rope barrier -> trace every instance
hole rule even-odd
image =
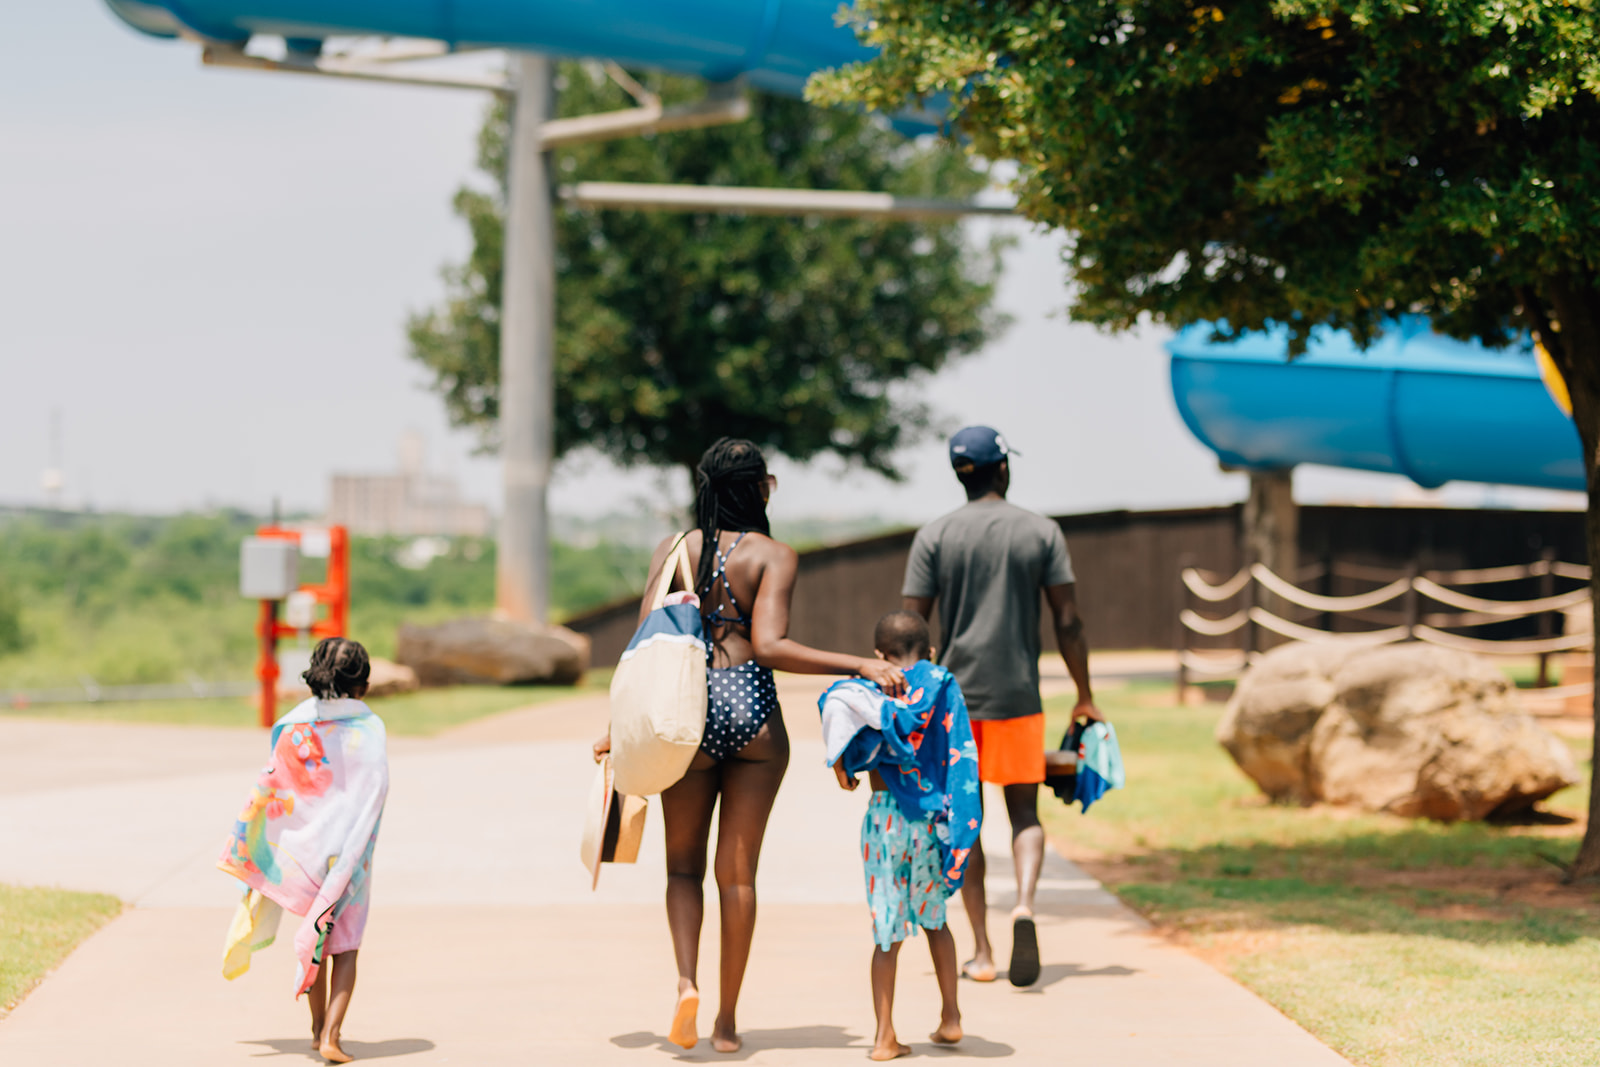
[[[1385,644],[1404,640],[1408,636],[1406,627],[1400,626],[1377,630],[1351,633],[1331,633],[1291,622],[1258,607],[1250,610],[1250,619],[1263,627],[1290,639],[1307,643],[1331,644],[1340,643],[1356,645]]]
[[[1524,700],[1564,700],[1569,697],[1593,693],[1593,681],[1563,686],[1553,686],[1541,688],[1519,689],[1517,694]]]
[[[1189,609],[1184,609],[1179,615],[1180,623],[1190,630],[1206,636],[1222,636],[1239,630],[1249,619],[1248,612],[1242,609],[1223,619],[1209,619]]]
[[[1588,589],[1580,589],[1553,596],[1524,601],[1502,601],[1483,599],[1449,589],[1425,577],[1417,577],[1413,584],[1415,589],[1424,596],[1457,609],[1507,617],[1518,617],[1550,611],[1560,611],[1586,602],[1590,595]]]
[[[1188,650],[1179,653],[1179,660],[1182,666],[1197,673],[1220,675],[1240,672],[1250,664],[1250,657],[1240,656],[1224,661],[1219,658],[1198,655]]]
[[[1532,564],[1471,570],[1430,571],[1423,575],[1392,578],[1393,572],[1355,565],[1333,564],[1331,573],[1341,577],[1387,584],[1357,595],[1335,596],[1310,593],[1257,562],[1216,584],[1197,568],[1183,568],[1181,578],[1188,591],[1201,600],[1217,604],[1241,594],[1252,580],[1289,604],[1315,612],[1348,613],[1374,623],[1400,619],[1415,625],[1391,625],[1364,631],[1335,633],[1296,623],[1258,606],[1239,610],[1223,618],[1208,618],[1186,607],[1178,614],[1181,627],[1198,634],[1216,638],[1234,633],[1253,623],[1288,639],[1304,643],[1367,646],[1388,644],[1413,639],[1460,651],[1494,655],[1546,655],[1593,647],[1594,636],[1586,631],[1541,639],[1489,640],[1464,636],[1439,628],[1487,625],[1572,609],[1591,601],[1587,587],[1523,601],[1493,600],[1458,591],[1443,584],[1475,585],[1551,576],[1586,582],[1592,577],[1590,567],[1542,559]],[[1179,648],[1179,661],[1185,669],[1212,674],[1236,673],[1258,658],[1256,652],[1223,661]],[[1378,608],[1412,592],[1458,611],[1417,614],[1415,601],[1408,601],[1403,612]],[[1539,691],[1543,696],[1593,690],[1586,684]]]
[[[1551,574],[1559,577],[1588,582],[1591,578],[1591,570],[1588,566],[1557,561],[1548,562],[1541,560],[1529,564],[1451,571],[1427,571],[1424,576],[1441,584],[1454,585],[1486,584],[1517,580]]]
[[[1248,569],[1242,570],[1220,585],[1210,585],[1199,571],[1193,568],[1187,568],[1182,571],[1181,577],[1184,583],[1193,594],[1203,600],[1214,602],[1224,601],[1236,595],[1245,588],[1252,577]]]
[[[1251,575],[1264,587],[1292,604],[1317,611],[1352,611],[1372,608],[1403,595],[1408,590],[1408,579],[1401,578],[1381,588],[1357,595],[1336,597],[1309,593],[1286,581],[1258,562],[1250,568]]]
[[[1455,650],[1495,655],[1532,655],[1576,650],[1586,647],[1591,643],[1593,634],[1579,633],[1545,639],[1493,641],[1452,634],[1419,624],[1414,630],[1414,635],[1418,640]]]

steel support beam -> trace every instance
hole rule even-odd
[[[738,85],[714,86],[704,100],[664,108],[658,100],[652,100],[640,107],[554,120],[545,124],[542,131],[543,146],[552,148],[575,144],[742,122],[751,114],[748,100]]]
[[[552,191],[542,131],[554,113],[555,92],[552,59],[531,53],[511,53],[515,90],[512,108],[500,345],[499,427],[504,500],[497,550],[496,611],[501,617],[542,624],[548,617],[550,590],[549,525],[547,491],[554,461],[555,253]]]
[[[397,84],[484,91],[506,94],[512,91],[514,85],[500,78],[450,74],[440,74],[419,70],[404,72],[385,66],[386,63],[432,58],[420,55],[389,58],[380,56],[367,59],[332,57],[291,57],[281,61],[248,54],[241,47],[227,44],[207,43],[202,46],[201,57],[203,65],[226,68],[292,73]]]
[[[982,205],[963,201],[893,196],[887,193],[747,187],[605,182],[582,182],[561,187],[559,194],[564,202],[578,207],[687,212],[709,212],[764,215],[874,218],[898,220],[945,219],[967,216],[1014,217],[1015,207]]]

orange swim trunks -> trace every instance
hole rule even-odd
[[[1036,714],[1022,717],[999,720],[972,720],[971,725],[978,752],[979,776],[981,781],[1000,785],[1042,783],[1045,777],[1044,715]]]

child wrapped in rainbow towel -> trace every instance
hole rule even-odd
[[[329,637],[318,644],[305,677],[316,695],[282,717],[272,728],[269,760],[238,817],[217,866],[247,886],[225,943],[223,973],[230,980],[248,971],[252,952],[272,944],[282,909],[304,917],[293,942],[297,958],[296,996],[309,992],[314,1050],[333,1063],[351,1059],[340,1047],[340,1031],[355,981],[356,959],[367,921],[372,861],[388,787],[385,726],[360,698],[366,692],[370,666],[365,650],[355,642]]]

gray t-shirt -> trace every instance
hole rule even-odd
[[[917,533],[910,552],[902,595],[937,598],[941,634],[939,662],[953,673],[963,691],[972,720],[995,720],[1040,714],[1039,676],[1041,591],[1044,587],[1071,583],[1075,580],[1064,537],[1056,522],[1001,500],[975,501],[928,524]]]

